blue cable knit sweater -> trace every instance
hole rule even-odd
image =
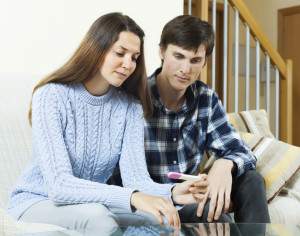
[[[100,203],[108,207],[118,207],[131,212],[130,199],[132,193],[136,190],[146,193],[171,199],[171,191],[172,185],[154,183],[148,173],[145,160],[144,145],[144,132],[142,112],[142,108],[138,101],[132,96],[126,94],[122,88],[111,87],[105,95],[97,97],[90,95],[82,84],[66,85],[51,83],[39,88],[34,94],[32,104],[32,116],[33,148],[29,164],[14,187],[8,203],[7,210],[10,215],[17,219],[32,205],[42,200],[49,199],[58,205],[63,204]],[[119,161],[124,188],[105,184]]]

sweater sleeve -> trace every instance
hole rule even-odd
[[[167,198],[172,202],[171,197],[171,192],[173,185],[167,184],[163,184],[155,183],[151,178],[148,172],[146,164],[144,146],[144,122],[142,114],[143,113],[141,105],[135,102],[131,102],[127,111],[126,124],[122,148],[120,160],[120,169],[122,180],[123,186],[130,188],[135,188],[142,192],[152,195]]]
[[[44,182],[47,186],[49,199],[58,204],[99,203],[109,207],[119,207],[131,212],[130,199],[132,193],[135,189],[124,188],[100,183],[78,178],[73,175],[72,168],[63,135],[65,109],[62,98],[58,93],[57,88],[55,84],[47,84],[37,90],[34,94],[32,102],[32,119],[33,141],[33,147],[37,157],[39,166],[41,170]]]

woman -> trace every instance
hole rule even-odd
[[[133,215],[140,211],[152,214],[163,225],[163,214],[171,227],[180,228],[180,220],[172,201],[176,204],[196,203],[202,198],[207,186],[207,181],[196,184],[185,182],[175,186],[155,183],[150,179],[145,162],[143,140],[143,109],[145,117],[151,115],[151,103],[145,69],[143,43],[144,33],[132,19],[119,13],[110,13],[101,17],[94,22],[82,42],[69,61],[63,66],[45,78],[34,88],[29,117],[33,132],[33,149],[29,164],[14,188],[7,207],[8,212],[16,219],[26,221],[55,224],[69,229],[105,226],[116,226],[119,218],[123,225],[121,214]],[[105,184],[118,162],[120,167],[124,188]]]

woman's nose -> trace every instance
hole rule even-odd
[[[123,62],[122,67],[129,70],[129,68],[130,70],[132,66],[132,62],[131,58],[125,57],[124,58]]]

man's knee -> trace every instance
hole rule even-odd
[[[254,170],[250,170],[244,174],[245,181],[248,181],[253,183],[253,182],[257,184],[265,185],[265,182],[263,176],[258,172]]]
[[[248,193],[253,192],[252,190],[254,189],[264,191],[265,189],[265,183],[264,179],[260,173],[254,170],[249,170],[241,176],[235,180],[233,182],[233,191],[239,190],[237,191],[247,191]]]
[[[208,199],[204,209],[201,217],[198,217],[197,214],[198,204],[186,205],[180,210],[179,209],[179,214],[181,222],[184,223],[208,223],[207,219],[208,217],[209,207],[210,203],[210,199]],[[231,217],[227,214],[222,213],[218,221],[213,221],[216,222],[223,222],[223,223],[227,222],[232,223],[232,221]]]

